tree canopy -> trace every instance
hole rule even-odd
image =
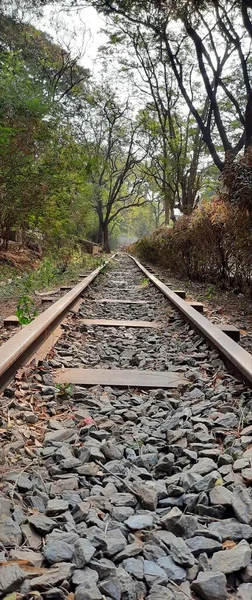
[[[85,236],[101,243],[107,252],[110,248],[110,237],[119,239],[121,230],[134,237],[136,230],[145,232],[163,224],[171,225],[179,214],[189,215],[196,208],[204,192],[211,200],[212,190],[217,189],[218,173],[222,172],[224,185],[231,181],[228,176],[232,163],[238,178],[246,168],[247,194],[250,189],[249,158],[240,163],[240,154],[245,151],[249,157],[252,143],[251,37],[252,27],[252,0],[137,0],[70,0],[49,2],[65,10],[79,11],[82,6],[92,6],[106,17],[107,42],[100,49],[97,59],[99,71],[87,69],[81,52],[59,42],[33,25],[29,18],[49,3],[45,0],[11,1],[5,0],[0,10],[0,124],[1,132],[0,155],[0,233],[3,244],[7,245],[13,229],[23,235],[30,230],[36,231],[49,243],[58,245]],[[244,207],[237,190],[237,182],[232,179],[232,189],[226,197]]]

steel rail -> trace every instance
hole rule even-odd
[[[67,313],[76,302],[77,299],[88,286],[116,255],[115,253],[101,266],[97,268],[84,279],[37,317],[33,321],[18,332],[0,347],[0,392],[4,389],[13,378],[16,372],[21,366],[25,365],[63,319]]]
[[[248,384],[252,387],[252,355],[235,342],[204,316],[191,307],[186,301],[182,299],[166,285],[153,275],[134,257],[128,254],[128,255],[148,278],[166,297],[171,303],[180,313],[185,320],[199,333],[206,339],[210,346],[216,350],[220,354],[228,368],[240,379]]]

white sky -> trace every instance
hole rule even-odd
[[[92,7],[83,8],[78,10],[71,10],[68,12],[60,10],[60,5],[56,6],[52,4],[48,4],[43,10],[43,17],[34,17],[31,22],[40,29],[49,33],[53,38],[57,42],[64,47],[70,43],[71,51],[73,55],[77,54],[84,49],[84,55],[79,61],[82,65],[95,71],[95,63],[99,46],[105,43],[107,37],[99,31],[105,27],[105,22]]]

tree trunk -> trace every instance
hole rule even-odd
[[[170,219],[170,198],[166,195],[164,196],[164,200],[165,218],[165,225],[169,225]]]
[[[103,224],[103,248],[106,253],[110,253],[109,237],[108,226],[108,225],[105,221]]]
[[[99,221],[99,226],[97,236],[97,243],[100,245],[104,244],[103,243],[103,228],[102,223],[103,222]]]
[[[247,102],[245,117],[245,150],[250,146],[252,146],[252,92],[250,92]]]

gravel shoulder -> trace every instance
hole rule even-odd
[[[142,261],[146,268],[150,267],[159,279],[174,289],[183,289],[187,291],[187,299],[203,302],[205,308],[204,315],[214,323],[222,323],[234,325],[241,331],[241,339],[240,344],[248,351],[252,354],[252,302],[250,296],[240,293],[236,293],[232,290],[224,290],[214,284],[196,282],[186,279],[177,278],[166,270],[155,265],[146,264]]]

